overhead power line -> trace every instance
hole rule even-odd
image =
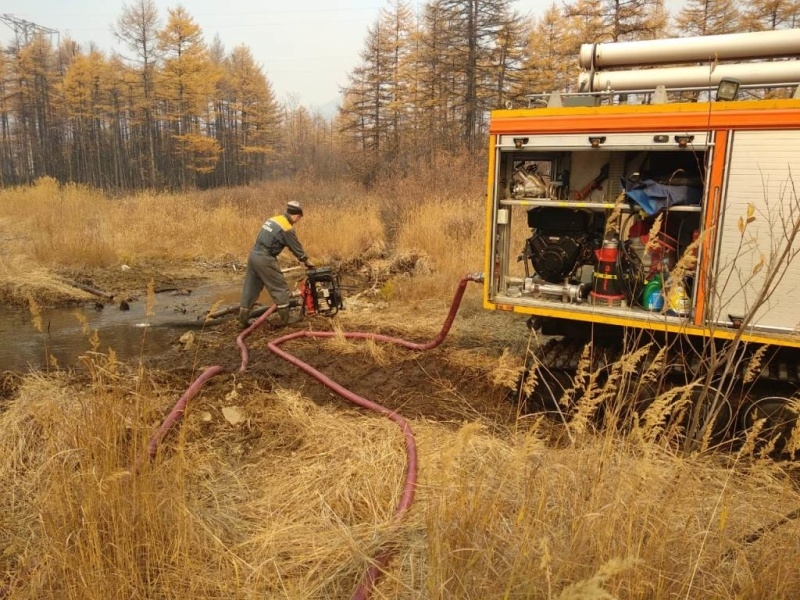
[[[1,14],[0,20],[7,25],[14,31],[15,37],[15,47],[18,49],[26,46],[34,40],[36,36],[51,35],[56,35],[56,46],[59,42],[59,31],[54,29],[39,25],[35,23],[21,19],[9,14]]]

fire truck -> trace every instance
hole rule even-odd
[[[800,244],[800,29],[710,36],[582,45],[577,91],[530,95],[527,106],[492,111],[490,121],[485,256],[484,307],[528,316],[527,325],[551,341],[538,360],[574,366],[574,359],[547,360],[576,344],[622,348],[621,340],[638,339],[677,347],[682,360],[673,360],[682,380],[706,378],[720,389],[745,376],[741,372],[758,357],[758,382],[739,395],[731,412],[751,414],[754,406],[768,416],[793,411],[793,399],[800,373]],[[710,377],[703,353],[730,352]]]

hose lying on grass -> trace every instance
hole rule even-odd
[[[417,343],[380,334],[357,332],[339,334],[334,332],[319,332],[304,330],[286,334],[267,344],[273,353],[307,373],[347,400],[361,407],[379,413],[396,423],[400,428],[405,440],[407,462],[403,493],[395,511],[395,518],[399,520],[412,504],[417,480],[417,454],[415,438],[407,421],[396,412],[351,392],[311,366],[281,348],[283,344],[299,338],[330,338],[342,335],[348,339],[362,339],[396,344],[411,350],[420,351],[430,350],[442,343],[451,327],[469,281],[482,282],[482,274],[470,274],[461,279],[442,328],[435,338],[426,343]],[[133,470],[137,472],[145,461],[154,457],[161,443],[173,427],[179,423],[189,402],[210,379],[226,370],[220,366],[213,366],[206,369],[183,394],[148,443],[146,455],[139,458]],[[371,566],[352,596],[353,600],[366,600],[370,595],[372,588],[394,553],[391,547],[385,546],[373,560]],[[241,354],[241,364],[239,372],[245,372],[249,361],[249,353],[244,340],[261,325],[277,309],[274,304],[236,338],[236,342]]]

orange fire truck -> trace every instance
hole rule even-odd
[[[527,107],[492,111],[490,126],[484,307],[529,315],[529,327],[560,340],[612,344],[632,331],[654,340],[683,339],[695,355],[709,345],[736,344],[741,357],[764,346],[771,349],[760,378],[775,385],[756,394],[780,399],[785,410],[795,388],[775,386],[800,382],[800,264],[793,259],[800,248],[800,52],[800,29],[701,37],[582,45],[578,92],[531,95]]]

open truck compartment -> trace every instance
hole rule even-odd
[[[527,327],[551,339],[533,339],[516,392],[531,410],[556,411],[565,422],[585,405],[601,414],[621,415],[628,405],[635,417],[663,393],[680,385],[681,408],[672,426],[689,440],[720,438],[763,427],[754,433],[796,455],[791,433],[797,433],[797,400],[800,383],[800,265],[800,29],[690,38],[582,45],[579,90],[530,95],[527,108],[493,110],[489,126],[484,307],[528,316]],[[619,385],[628,378],[616,368],[635,364],[638,372],[650,372],[658,383]],[[584,368],[593,373],[587,386]]]
[[[491,294],[496,302],[569,305],[572,310],[605,311],[648,318],[652,312],[664,313],[677,319],[689,317],[693,307],[694,268],[699,244],[692,245],[699,235],[707,167],[712,150],[705,132],[609,133],[566,135],[500,135],[496,150],[494,225],[495,259],[491,276]],[[676,266],[679,270],[677,279],[669,275]]]

